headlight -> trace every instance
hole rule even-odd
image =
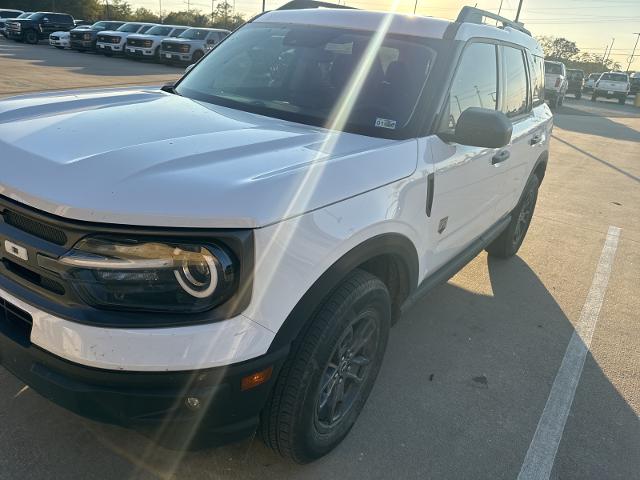
[[[180,48],[182,53],[188,53],[190,49],[190,46],[188,45],[182,45]]]
[[[82,240],[69,252],[58,259],[39,257],[41,267],[55,271],[70,284],[79,297],[89,305],[100,308],[191,313],[204,311],[219,305],[232,296],[236,285],[237,266],[231,256],[223,247],[216,244],[198,244],[149,241],[137,239],[126,240],[103,237],[89,237]]]
[[[152,47],[153,43],[153,41],[149,40],[145,40],[143,44],[145,48],[149,48]]]

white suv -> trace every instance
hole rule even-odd
[[[404,308],[428,289],[447,280],[483,249],[500,258],[516,254],[530,223],[547,164],[552,116],[544,101],[543,57],[539,45],[521,25],[466,6],[456,22],[426,17],[342,9],[282,10],[262,14],[234,32],[174,85],[156,89],[91,90],[23,96],[0,101],[0,257],[0,362],[35,390],[82,415],[167,434],[161,441],[227,441],[260,430],[266,443],[293,460],[304,463],[327,453],[346,436],[364,405],[383,360],[389,329]],[[481,17],[496,19],[505,26],[481,25]]]

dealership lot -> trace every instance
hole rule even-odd
[[[283,462],[256,439],[213,450],[181,453],[160,448],[136,433],[84,420],[59,408],[29,390],[0,368],[0,478],[265,478],[470,478],[479,479],[516,478],[521,471],[574,330],[590,319],[595,330],[556,455],[551,479],[636,478],[640,469],[640,333],[638,326],[640,297],[640,109],[610,101],[568,100],[556,115],[551,158],[530,232],[517,258],[499,262],[481,254],[457,276],[419,301],[393,329],[383,369],[370,399],[352,433],[336,451],[316,463],[302,467]],[[39,90],[139,84],[160,84],[178,78],[179,68],[56,50],[45,45],[29,46],[0,40],[0,95]],[[615,251],[603,256],[604,244],[611,246],[611,227],[617,227]],[[602,308],[593,315],[593,284],[601,296]],[[602,269],[611,268],[607,282],[602,283]],[[550,415],[555,426],[560,417]]]

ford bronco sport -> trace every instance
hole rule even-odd
[[[82,415],[147,431],[158,429],[181,441],[224,442],[260,430],[264,441],[285,457],[304,463],[326,454],[347,435],[365,404],[382,363],[390,328],[403,310],[428,289],[447,280],[485,248],[494,257],[509,258],[518,252],[530,223],[547,163],[552,114],[544,101],[544,57],[538,44],[521,24],[466,6],[456,21],[346,9],[283,9],[262,14],[235,31],[175,84],[156,89],[90,90],[20,96],[0,101],[0,362],[10,371],[42,395]]]

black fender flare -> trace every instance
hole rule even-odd
[[[407,297],[417,288],[419,271],[419,263],[417,251],[412,241],[404,235],[396,233],[386,233],[371,237],[349,251],[339,259],[321,275],[301,298],[282,324],[270,346],[268,352],[274,352],[291,344],[300,334],[317,309],[322,305],[323,301],[340,282],[352,271],[362,265],[378,257],[391,255],[398,263],[401,269],[401,273],[408,286]]]

